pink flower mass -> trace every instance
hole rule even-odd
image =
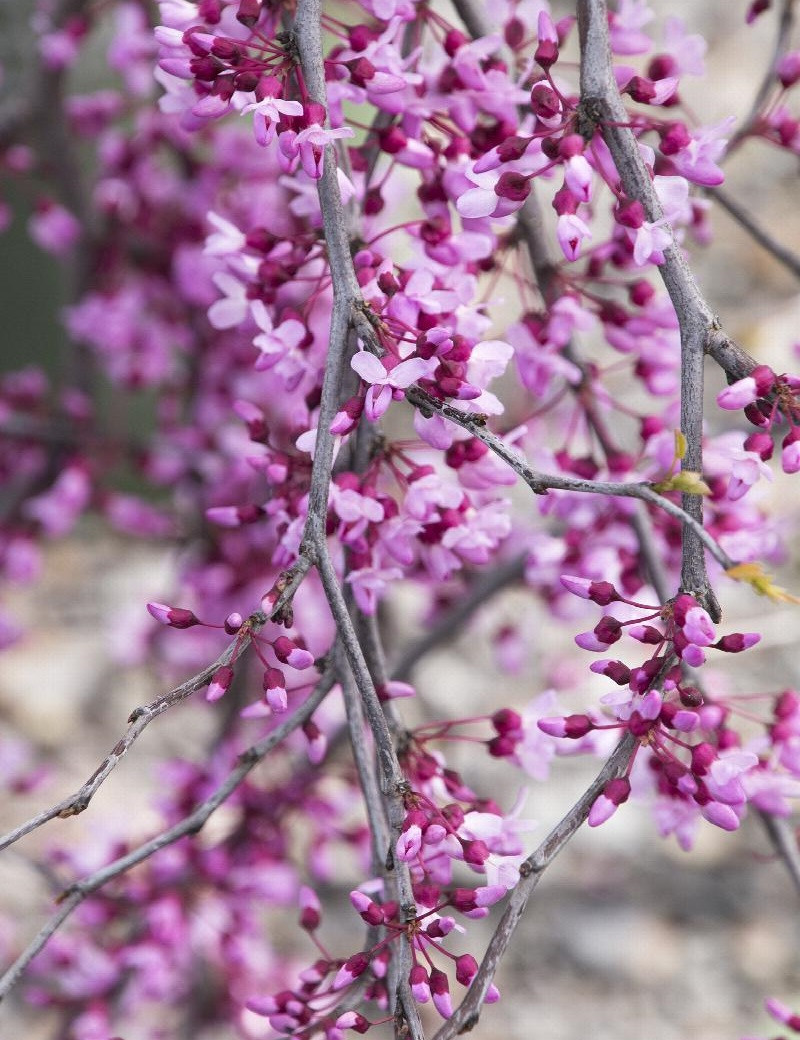
[[[737,343],[724,309],[691,274],[701,245],[714,258],[717,204],[796,278],[800,259],[761,225],[758,166],[746,204],[725,182],[729,159],[767,145],[798,165],[800,60],[790,1],[729,4],[745,40],[771,18],[778,34],[749,115],[734,111],[688,4],[684,23],[666,2],[414,0],[180,0],[35,3],[25,77],[8,64],[15,97],[0,118],[0,231],[27,229],[39,265],[64,265],[66,353],[56,365],[49,351],[0,376],[0,651],[17,654],[56,626],[50,604],[19,610],[19,593],[81,545],[161,560],[133,607],[113,581],[94,602],[92,646],[106,641],[117,657],[97,721],[88,666],[70,709],[88,731],[118,716],[117,674],[148,665],[154,695],[132,713],[74,794],[57,800],[46,784],[85,752],[58,735],[62,715],[29,682],[19,719],[48,717],[42,740],[17,734],[17,709],[1,701],[0,764],[10,823],[0,851],[48,824],[88,811],[95,837],[70,842],[65,826],[12,862],[36,867],[42,924],[0,918],[0,999],[17,986],[27,1034],[75,1040],[164,1040],[176,1036],[344,1040],[349,1033],[450,1040],[478,1024],[494,1036],[502,957],[542,874],[584,823],[623,840],[639,806],[650,830],[689,854],[696,843],[747,841],[752,872],[786,866],[797,883],[800,697],[776,652],[771,607],[795,613],[799,599],[768,574],[796,554],[790,481],[800,470],[800,378],[784,369],[798,344]],[[185,711],[186,728],[145,754],[151,800],[140,818],[123,804],[110,825],[90,802],[151,722]],[[597,758],[589,787],[540,826],[563,794],[552,778],[576,756]],[[791,1033],[800,1033],[800,1015],[771,995],[766,1011]],[[587,904],[605,882],[591,876],[591,834],[584,843]],[[479,656],[497,673],[472,692]],[[90,653],[70,637],[68,660]]]

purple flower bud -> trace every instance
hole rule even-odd
[[[562,575],[560,579],[562,585],[570,592],[583,599],[590,600],[599,605],[604,606],[621,599],[616,589],[611,583],[603,581],[596,581],[576,576]]]
[[[585,715],[576,714],[565,717],[551,717],[539,719],[536,724],[542,732],[555,737],[567,737],[576,739],[584,736],[593,729],[594,725],[589,717]]]
[[[304,885],[300,887],[299,898],[301,908],[300,927],[310,932],[316,930],[319,926],[321,919],[321,908],[319,900],[314,891],[307,886]]]
[[[419,964],[415,964],[411,969],[409,975],[409,984],[414,998],[417,1003],[427,1003],[431,996],[428,973],[424,967]]]
[[[201,623],[192,611],[182,608],[173,608],[163,604],[152,602],[146,605],[148,611],[155,620],[164,625],[178,629],[186,629]]]
[[[626,633],[631,637],[645,644],[652,645],[658,645],[664,641],[664,634],[653,626],[645,625],[640,625],[629,626]]]
[[[465,954],[458,957],[456,961],[456,977],[458,982],[462,985],[469,986],[478,970],[478,964],[475,958],[469,954]]]
[[[212,702],[218,700],[226,693],[230,686],[234,676],[233,668],[226,665],[220,667],[213,675],[206,694],[207,701]]]
[[[363,953],[360,952],[348,958],[339,970],[331,988],[335,991],[347,987],[364,973],[369,964],[369,958]]]
[[[448,916],[434,919],[425,929],[426,934],[434,938],[439,938],[444,937],[449,934],[455,928],[456,924],[455,919]]]
[[[757,644],[761,639],[761,635],[757,633],[732,633],[723,637],[713,645],[717,649],[727,652],[735,653],[743,651]]]
[[[482,866],[489,857],[490,853],[489,849],[485,842],[478,840],[463,841],[462,846],[465,862],[473,866]]]
[[[747,437],[744,443],[744,450],[756,453],[763,461],[767,461],[772,457],[774,450],[774,445],[771,435],[764,433],[754,433]]]
[[[356,1032],[362,1034],[368,1031],[372,1024],[364,1016],[353,1010],[342,1013],[335,1021],[335,1027],[339,1029],[352,1029]]]
[[[783,471],[790,474],[800,471],[800,427],[793,427],[783,440],[782,442],[781,463]]]
[[[285,677],[279,669],[267,668],[263,677],[262,686],[267,702],[275,714],[286,712],[288,704]]]
[[[793,690],[786,690],[777,698],[774,709],[775,715],[779,718],[786,719],[797,713],[800,708],[800,693]]]
[[[599,674],[605,675],[618,685],[623,686],[628,684],[631,674],[630,669],[621,662],[615,660],[606,659],[593,662],[590,666],[590,671]]]
[[[728,831],[733,831],[738,829],[741,822],[739,817],[732,806],[715,801],[710,801],[701,806],[701,813],[705,819],[709,822],[722,829]]]
[[[713,623],[707,612],[701,606],[693,606],[685,612],[684,619],[681,625],[683,633],[688,641],[699,646],[707,646],[711,644],[715,636]]]
[[[514,732],[520,732],[522,729],[522,720],[519,714],[511,709],[506,708],[496,711],[491,718],[491,722],[494,728],[499,735],[505,735]]]
[[[524,202],[530,193],[530,177],[513,171],[505,171],[498,180],[494,188],[494,192],[498,197],[508,199],[515,202]]]
[[[631,786],[627,777],[613,779],[607,782],[601,793],[593,804],[588,817],[588,824],[593,827],[600,825],[612,816],[620,804],[624,803],[629,798]]]
[[[310,652],[300,647],[286,636],[280,636],[273,643],[273,649],[278,660],[297,670],[303,670],[313,666],[314,658]]]
[[[313,720],[309,719],[302,726],[302,730],[307,742],[307,753],[309,761],[313,764],[319,764],[324,758],[327,748],[327,739]]]
[[[800,1016],[792,1012],[790,1008],[774,998],[768,998],[765,1002],[765,1007],[768,1013],[779,1022],[787,1026],[792,1030],[800,1032]]]
[[[241,614],[237,612],[231,612],[226,618],[224,624],[224,629],[227,634],[232,635],[237,633],[242,627],[244,620]]]
[[[430,973],[430,988],[434,1005],[439,1013],[444,1018],[450,1018],[453,1012],[449,988],[449,982],[446,974],[439,969],[433,968]]]
[[[493,905],[506,896],[507,890],[503,885],[492,885],[480,887],[475,890],[475,902],[477,907],[488,907]]]
[[[700,777],[705,775],[710,767],[717,758],[716,750],[710,743],[704,742],[697,745],[692,749],[691,758],[691,770],[694,775]]]
[[[748,376],[731,384],[717,395],[717,404],[722,408],[728,410],[739,410],[755,402],[759,395],[757,391],[755,378]]]

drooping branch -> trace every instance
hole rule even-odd
[[[416,664],[433,649],[448,642],[468,622],[471,617],[497,594],[523,578],[525,567],[525,556],[519,555],[498,563],[475,579],[463,595],[458,597],[452,607],[417,640],[407,647],[399,657],[391,670],[392,679],[408,680]]]
[[[800,851],[796,834],[789,822],[785,819],[773,815],[767,812],[758,812],[769,838],[777,854],[782,861],[799,895],[800,893]]]
[[[728,144],[727,155],[732,154],[747,138],[752,133],[763,113],[764,107],[776,85],[776,69],[778,62],[789,47],[794,24],[796,0],[782,0],[775,40],[769,63],[757,88],[748,114]]]
[[[708,196],[725,210],[751,237],[756,242],[797,278],[800,278],[800,256],[775,239],[756,221],[748,210],[731,197],[726,191],[719,187],[707,190]]]
[[[474,1028],[501,960],[526,909],[528,903],[544,872],[585,821],[595,801],[608,781],[623,774],[636,741],[629,732],[620,742],[593,782],[534,852],[520,866],[521,878],[511,895],[466,996],[452,1017],[434,1035],[433,1040],[448,1040]]]
[[[335,440],[329,429],[340,403],[345,364],[349,350],[354,349],[356,335],[365,343],[376,344],[376,337],[366,313],[353,266],[347,226],[338,185],[334,151],[329,145],[325,150],[324,170],[318,188],[334,296],[330,340],[322,391],[303,551],[314,560],[363,709],[375,742],[379,781],[389,828],[390,847],[386,847],[386,837],[372,830],[373,845],[383,845],[385,854],[393,869],[387,872],[396,887],[402,917],[409,922],[416,914],[410,875],[406,863],[395,863],[391,854],[391,843],[401,829],[404,815],[403,795],[407,785],[398,761],[387,719],[382,707],[328,551],[325,526]],[[313,100],[327,107],[321,33],[321,0],[299,0],[294,29],[305,83]],[[422,1040],[423,1033],[418,1011],[407,980],[407,951],[403,949],[396,981],[399,1006],[396,1011],[396,1034]],[[371,828],[380,827],[380,819],[370,820]]]
[[[6,996],[30,963],[69,916],[87,897],[118,877],[149,858],[162,849],[189,835],[198,833],[211,816],[241,784],[252,770],[278,744],[310,718],[335,683],[335,671],[330,667],[307,700],[263,739],[246,750],[240,755],[236,766],[217,790],[177,824],[151,839],[130,852],[68,887],[59,899],[61,905],[17,959],[0,978],[0,1001]]]
[[[0,851],[56,817],[64,818],[79,814],[85,810],[100,787],[128,752],[147,726],[156,718],[173,706],[208,685],[216,671],[223,666],[235,663],[246,651],[254,636],[268,619],[259,612],[249,617],[236,637],[214,662],[167,693],[160,696],[148,704],[135,709],[130,715],[128,729],[91,776],[75,793],[29,819],[0,838]]]
[[[578,21],[581,49],[581,104],[585,115],[599,127],[612,155],[624,190],[629,198],[640,201],[649,222],[663,221],[663,212],[650,176],[641,156],[636,139],[628,126],[628,117],[614,77],[608,31],[606,0],[578,0]],[[685,256],[674,240],[664,251],[664,261],[659,270],[676,312],[681,334],[681,427],[687,446],[683,467],[694,472],[702,472],[704,358],[709,334],[716,324],[713,312],[698,288]],[[721,616],[718,602],[708,580],[702,543],[695,526],[683,524],[681,585],[704,605],[716,621]],[[683,509],[701,525],[703,520],[702,498],[698,495],[683,493]]]
[[[619,497],[636,498],[655,506],[679,520],[726,570],[736,564],[689,511],[656,492],[650,484],[645,482],[624,482],[596,481],[559,474],[548,474],[534,471],[523,457],[498,437],[486,429],[484,417],[469,414],[435,399],[419,388],[412,386],[406,392],[407,400],[424,413],[436,413],[453,422],[487,445],[495,454],[506,462],[537,495],[545,495],[549,489]]]

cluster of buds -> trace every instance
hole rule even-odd
[[[683,593],[664,607],[649,607],[626,598],[611,583],[564,575],[560,581],[573,594],[603,606],[618,603],[649,612],[644,616],[623,622],[606,614],[592,632],[580,634],[575,640],[583,649],[602,651],[618,641],[624,632],[640,643],[653,647],[653,654],[638,667],[629,667],[621,660],[601,659],[590,667],[627,691],[604,696],[603,702],[614,709],[616,720],[585,714],[540,718],[537,726],[550,736],[577,740],[596,730],[628,731],[636,740],[625,776],[609,780],[590,811],[589,824],[595,826],[605,821],[628,799],[631,789],[629,776],[638,752],[645,746],[649,751],[651,768],[658,776],[659,791],[667,798],[692,804],[706,820],[729,831],[738,828],[749,794],[741,778],[759,765],[758,755],[739,750],[739,736],[725,725],[729,713],[718,704],[704,702],[703,694],[685,678],[683,665],[694,667],[704,664],[706,648],[736,653],[755,645],[760,637],[753,633],[734,633],[717,639],[712,620],[694,597]],[[689,733],[697,743],[687,743]]]
[[[778,375],[767,365],[757,365],[749,375],[729,385],[717,397],[717,404],[725,410],[743,410],[749,421],[761,431],[749,436],[744,444],[745,450],[753,452],[764,462],[771,458],[774,448],[770,431],[785,421],[790,425],[781,442],[781,465],[785,473],[795,473],[800,470],[800,378],[784,374]]]

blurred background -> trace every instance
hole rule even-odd
[[[541,882],[498,980],[504,999],[486,1012],[474,1036],[553,1040],[731,1040],[780,1032],[762,1011],[764,996],[777,996],[800,1010],[798,896],[755,816],[734,836],[705,826],[691,855],[658,838],[648,813],[631,804],[596,832],[580,832]],[[4,830],[78,788],[122,733],[128,713],[164,689],[162,680],[143,667],[124,667],[125,649],[107,635],[126,616],[134,631],[144,625],[143,603],[167,595],[177,565],[174,551],[128,540],[88,520],[68,540],[48,546],[41,578],[34,586],[8,590],[5,602],[28,634],[0,658],[0,769],[14,770],[14,737],[30,742],[49,771],[44,786],[0,803],[0,829]],[[3,960],[45,920],[52,895],[50,879],[37,867],[37,856],[53,843],[90,847],[97,833],[146,834],[160,823],[148,802],[158,784],[157,764],[171,756],[197,757],[213,738],[213,714],[181,706],[156,722],[80,818],[54,822],[0,856],[0,952]],[[510,620],[539,635],[519,676],[503,680],[503,703],[522,706],[542,690],[586,672],[563,628],[517,590],[495,598],[452,644],[436,649],[415,671],[414,680],[432,708],[457,700],[464,715],[485,711],[499,684],[491,644],[497,630]],[[699,281],[733,337],[759,360],[782,372],[799,368],[800,298],[797,281],[712,202],[713,242],[691,253]],[[70,298],[75,276],[33,245],[26,232],[31,200],[22,192],[8,197],[14,220],[0,239],[4,371],[35,363],[56,374],[63,364],[64,334],[58,314]],[[777,18],[773,10],[747,28],[745,0],[652,0],[656,16],[679,15],[709,42],[706,79],[685,79],[680,92],[701,124],[714,124],[732,113],[744,118],[772,58]],[[713,681],[738,693],[798,685],[799,607],[769,604],[726,583],[723,603],[728,630],[761,631],[760,647],[719,667]],[[800,252],[800,214],[796,159],[749,141],[726,164],[726,191],[786,245]],[[29,87],[33,48],[31,3],[0,0],[1,112]],[[537,820],[530,847],[559,819],[596,771],[596,762],[561,760],[548,784],[531,783],[523,816]],[[54,1013],[24,1006],[16,994],[0,1011],[0,1035],[29,1040],[62,1040]],[[796,486],[778,480],[764,492],[766,507],[782,512],[791,556],[779,583],[800,591]],[[463,764],[470,783],[510,805],[526,781],[506,768],[474,759]],[[419,604],[402,591],[391,603],[387,621],[401,647],[420,633]],[[75,72],[81,90],[98,89],[109,81],[100,38]],[[352,879],[343,876],[341,890],[330,890],[330,931],[351,926],[341,911]],[[297,947],[292,920],[271,937],[289,955],[310,956],[309,948]],[[709,397],[723,386],[722,374],[709,367]],[[199,1027],[193,1040],[228,1040],[225,1035]],[[553,11],[568,14],[572,5],[557,2]],[[138,1040],[134,1024],[124,1040]]]

